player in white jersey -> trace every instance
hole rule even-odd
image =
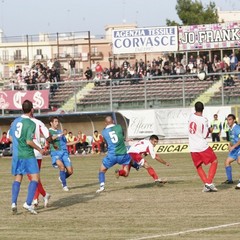
[[[162,159],[159,155],[155,153],[154,148],[158,142],[159,139],[157,135],[151,135],[149,139],[150,140],[141,140],[129,148],[128,153],[131,156],[132,162],[131,164],[136,168],[136,164],[140,167],[141,167],[145,168],[152,177],[157,184],[160,183],[165,183],[167,182],[159,178],[155,171],[143,157],[149,154],[150,154],[151,157],[161,163],[167,165],[165,166],[169,166],[170,164]]]
[[[41,136],[43,136],[46,140],[51,141],[51,137],[48,129],[43,122],[33,117],[30,119],[36,124],[36,128],[34,136],[33,141],[37,146],[42,147],[41,144]],[[39,199],[38,200],[40,193],[43,197],[44,205],[44,207],[47,207],[50,197],[50,194],[46,192],[42,185],[41,181],[39,178],[38,186],[34,196],[33,204],[36,206],[38,205]],[[41,153],[38,151],[34,149],[34,153],[38,163],[39,169],[40,170],[41,169],[42,157],[43,157]],[[29,174],[28,176],[29,180],[31,180],[31,176]]]
[[[216,172],[218,163],[217,158],[211,147],[209,147],[206,139],[208,135],[212,130],[208,125],[208,120],[202,115],[203,113],[204,106],[202,102],[195,102],[195,113],[191,114],[189,120],[188,127],[189,131],[188,136],[189,134],[189,147],[191,154],[192,159],[194,164],[201,179],[204,184],[203,192],[216,192],[217,188],[214,186],[213,182]],[[205,172],[202,167],[202,164],[206,165],[211,164],[209,169],[208,176]]]

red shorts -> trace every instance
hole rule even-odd
[[[135,153],[129,153],[130,156],[132,160],[134,160],[136,162],[140,162],[143,158],[141,154]]]
[[[198,167],[202,164],[209,165],[207,164],[211,163],[217,159],[217,158],[214,152],[211,147],[208,147],[205,151],[201,152],[191,152],[191,156],[194,164],[196,166],[194,167]]]

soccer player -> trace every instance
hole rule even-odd
[[[111,116],[106,116],[105,121],[106,126],[102,132],[102,135],[107,145],[108,154],[103,158],[102,163],[99,170],[99,179],[100,187],[96,192],[96,193],[100,193],[104,191],[105,189],[105,174],[109,168],[110,168],[116,164],[118,164],[123,165],[123,169],[119,171],[121,171],[121,176],[127,177],[129,172],[129,169],[130,157],[127,153],[127,150],[124,141],[124,137],[122,128],[119,124],[115,125],[113,120]]]
[[[155,153],[154,148],[158,142],[159,139],[157,135],[151,135],[149,139],[150,140],[141,140],[136,143],[129,148],[128,153],[130,156],[132,160],[131,164],[135,167],[137,163],[137,165],[146,169],[149,174],[154,180],[156,184],[162,183],[166,183],[166,181],[160,179],[155,171],[143,157],[149,154],[151,155],[152,159],[156,159],[159,162],[167,166],[170,166],[170,164],[162,159],[160,156]],[[121,172],[117,170],[116,171],[116,176],[121,176]]]
[[[38,146],[34,143],[33,138],[35,131],[36,125],[30,118],[33,113],[33,105],[31,101],[25,100],[22,105],[23,115],[15,119],[11,125],[9,133],[10,139],[13,145],[12,168],[12,174],[16,177],[12,185],[12,213],[17,215],[17,200],[19,193],[22,180],[24,174],[30,174],[31,178],[28,188],[28,192],[26,201],[22,207],[32,214],[37,214],[32,205],[33,198],[36,191],[39,179],[39,169],[37,161],[35,157],[33,149],[35,149],[43,155],[43,149]]]
[[[76,142],[67,143],[67,139],[66,139],[65,135],[63,135],[62,131],[58,129],[59,121],[58,117],[54,116],[50,118],[50,123],[51,129],[50,127],[49,131],[52,136],[53,141],[50,144],[50,152],[52,160],[52,165],[55,167],[59,168],[60,171],[59,176],[59,180],[62,184],[63,190],[65,191],[69,191],[69,189],[67,185],[66,179],[73,174],[73,169],[71,161],[69,157],[67,146],[67,145],[71,145],[76,144],[77,140]]]
[[[206,139],[209,133],[213,130],[208,127],[208,121],[203,115],[204,106],[202,102],[195,102],[195,113],[191,114],[189,120],[188,126],[189,132],[189,147],[191,154],[192,159],[195,166],[198,174],[204,184],[203,192],[216,192],[217,190],[213,183],[213,180],[216,173],[218,163],[217,158],[211,147],[209,147]],[[207,176],[202,166],[202,164],[206,165],[211,164]]]
[[[41,135],[49,142],[53,141],[50,135],[48,129],[43,122],[37,119],[32,116],[31,119],[36,125],[36,127],[33,140],[35,144],[39,146],[41,149]],[[46,192],[42,185],[40,178],[39,179],[38,186],[34,196],[33,203],[34,206],[37,206],[39,202],[39,196],[41,193],[42,197],[43,195],[44,207],[47,207],[50,197],[50,194]],[[42,157],[43,156],[41,153],[34,149],[34,153],[38,163],[39,169],[40,170],[41,169]],[[28,173],[28,177],[30,181],[31,179],[31,177]]]
[[[236,119],[235,115],[231,114],[230,113],[227,117],[227,123],[230,129],[229,130],[230,141],[229,144],[229,153],[227,158],[225,161],[225,168],[227,179],[224,183],[227,184],[233,184],[232,173],[232,168],[231,164],[232,162],[237,160],[238,164],[240,164],[240,126],[236,124]],[[240,189],[240,180],[236,187],[236,189]]]

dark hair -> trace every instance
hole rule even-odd
[[[53,122],[55,118],[56,119],[58,120],[60,119],[56,116],[51,116],[49,119],[49,123]]]
[[[96,131],[95,129],[94,133],[98,133],[97,129]]]
[[[156,135],[151,135],[149,139],[150,140],[159,140],[158,136]]]
[[[226,117],[229,118],[230,117],[234,120],[236,120],[236,118],[234,114],[230,114]]]
[[[198,112],[203,112],[204,106],[202,102],[199,101],[195,103],[195,111]]]
[[[22,109],[24,113],[30,113],[33,108],[33,105],[31,101],[27,100],[25,100],[22,104]]]

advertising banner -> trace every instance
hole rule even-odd
[[[156,154],[157,153],[189,153],[189,151],[188,144],[160,144],[155,147]],[[209,143],[209,144],[215,152],[228,152],[228,148],[229,144],[228,142],[220,142],[216,143]]]
[[[225,22],[227,23],[210,24],[202,25],[182,26],[178,27],[179,45],[179,51],[190,50],[216,49],[223,48],[235,48],[240,47],[240,22]]]
[[[0,91],[0,107],[1,109],[12,110],[21,110],[22,108],[22,104],[25,100],[29,100],[33,102],[33,105],[34,109],[48,109],[49,107],[49,90],[41,90],[37,91]]]
[[[113,54],[140,53],[156,52],[160,52],[177,51],[178,47],[177,31],[177,27],[171,26],[173,27],[162,27],[140,28],[133,29],[117,30],[113,30],[112,34],[112,38]]]
[[[123,110],[119,111],[127,120],[129,122],[128,131],[128,138],[147,138],[153,134],[169,139],[183,139],[188,138],[188,120],[191,113],[194,112],[194,108],[170,108],[168,109],[140,110],[134,110],[136,111],[128,110]],[[231,113],[231,107],[226,106],[226,107],[221,106],[217,107],[205,107],[203,115],[207,118],[209,122],[209,127],[215,113],[218,114],[218,119],[223,123],[227,115]],[[224,131],[222,131],[222,137],[226,137]]]

